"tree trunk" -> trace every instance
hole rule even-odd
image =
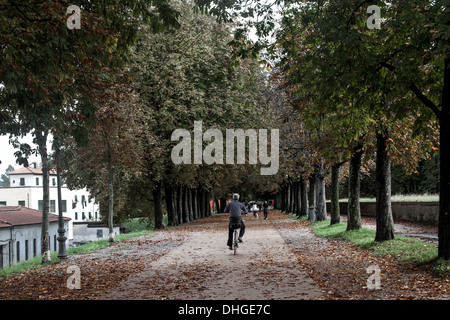
[[[307,188],[307,184],[306,180],[302,179],[300,183],[301,202],[301,216],[307,216],[308,214],[308,199]]]
[[[171,186],[172,192],[172,196],[174,211],[174,221],[176,221],[176,225],[178,225],[182,222],[178,219],[178,207],[177,186]]]
[[[165,228],[163,217],[162,200],[162,189],[161,182],[157,182],[157,183],[154,190],[153,189],[153,194],[155,213],[155,229],[161,229]]]
[[[191,193],[192,197],[193,215],[193,219],[195,220],[199,219],[198,203],[197,188],[194,188]]]
[[[450,111],[445,116],[441,116],[440,123],[440,188],[439,211],[438,243],[438,257],[442,258],[446,260],[450,260],[450,164]]]
[[[381,133],[376,133],[377,141],[376,168],[376,234],[375,241],[382,241],[394,239],[394,227],[391,204],[391,159],[387,149],[387,145],[390,135],[389,130],[385,130]]]
[[[283,210],[286,214],[288,211],[288,204],[289,188],[287,184],[284,190],[283,199]]]
[[[215,205],[214,209],[216,209],[212,211],[215,211],[217,213],[219,213],[220,204],[219,203],[219,199],[215,199],[215,202],[214,207]]]
[[[290,213],[295,213],[295,189],[294,182],[291,182],[291,186],[290,191],[291,192],[290,199],[291,203],[290,204]]]
[[[296,200],[296,182],[292,182],[291,185],[291,213],[296,214],[296,205],[297,207]]]
[[[212,206],[213,206],[212,209],[209,210],[213,212],[217,210],[217,199],[216,199],[214,194],[214,190],[212,188],[211,192]]]
[[[326,199],[325,190],[325,173],[322,165],[321,169],[316,173],[316,220],[318,221],[322,221],[327,219]]]
[[[297,181],[299,182],[296,182],[296,197],[295,195],[296,203],[296,215],[300,217],[302,214],[302,205],[303,205],[301,197],[301,181]]]
[[[183,223],[182,214],[183,209],[182,194],[182,187],[181,185],[177,187],[177,215],[179,224],[181,224]]]
[[[360,198],[360,172],[362,157],[362,153],[361,146],[358,146],[355,150],[354,155],[350,158],[349,179],[349,193],[348,206],[347,227],[347,231],[354,230],[361,230]]]
[[[206,216],[210,216],[212,215],[211,213],[210,196],[210,191],[206,190],[205,191],[205,206],[206,206],[205,208]]]
[[[108,150],[108,184],[109,188],[108,199],[108,220],[109,236],[109,240],[111,242],[115,242],[114,235],[113,217],[114,213],[114,169],[112,165],[111,153],[111,149],[109,147]]]
[[[275,200],[274,209],[280,209],[281,197],[281,191],[279,191],[276,195]]]
[[[42,163],[43,183],[43,201],[42,222],[41,241],[42,263],[51,262],[50,250],[49,221],[49,206],[50,202],[49,187],[49,164],[47,146],[48,131],[45,130],[41,131],[36,129],[36,138]]]
[[[187,188],[187,199],[189,215],[189,221],[194,221],[193,212],[192,194],[192,190],[191,188]]]
[[[289,181],[288,183],[287,189],[286,194],[287,192],[286,199],[286,210],[284,210],[288,213],[292,212],[290,211],[291,207],[291,184]]]
[[[309,206],[314,206],[316,205],[315,190],[315,177],[313,174],[309,179],[309,187],[308,200]]]
[[[177,217],[175,209],[174,188],[170,185],[166,185],[164,189],[165,196],[166,208],[168,216],[168,226],[174,226],[178,225]]]
[[[190,222],[189,217],[189,211],[188,200],[187,187],[183,187],[182,193],[183,209],[183,223],[187,223]]]
[[[200,218],[204,218],[206,214],[205,211],[205,204],[204,206],[205,198],[205,193],[203,188],[201,187],[200,186],[198,194],[199,198],[200,217]]]
[[[224,211],[226,204],[226,199],[224,198],[220,198],[220,213],[224,213]]]
[[[450,58],[446,57],[444,65],[444,82],[442,94],[442,110],[439,117],[440,129],[440,189],[439,212],[438,243],[438,257],[446,260],[450,260]]]
[[[335,164],[332,166],[331,189],[331,195],[330,208],[331,212],[330,214],[331,218],[330,225],[336,224],[340,223],[340,219],[339,196],[339,172],[340,164]]]

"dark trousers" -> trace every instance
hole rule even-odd
[[[229,232],[227,245],[230,246],[232,245],[233,239],[233,233],[235,229],[233,226],[233,222],[237,222],[237,219],[230,218],[229,228]],[[239,219],[239,223],[240,229],[239,234],[239,238],[242,238],[245,232],[245,225],[242,219]]]
[[[264,218],[267,219],[268,214],[268,210],[266,209],[264,209]]]

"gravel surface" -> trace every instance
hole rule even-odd
[[[450,299],[450,280],[431,274],[428,266],[400,264],[395,257],[381,257],[373,255],[370,251],[357,249],[355,245],[342,240],[318,238],[311,232],[308,221],[293,220],[284,214],[272,210],[268,220],[246,217],[246,233],[236,255],[226,247],[228,216],[217,215],[175,227],[124,240],[92,253],[70,256],[64,261],[6,277],[0,280],[0,299],[57,300],[186,300],[325,300],[338,299],[342,300],[401,299]],[[397,234],[419,234],[431,236],[436,235],[438,228],[396,220],[395,229]],[[371,266],[376,266],[380,269],[381,287],[375,290],[368,288],[368,275],[367,268]],[[68,271],[71,265],[80,269],[81,289],[70,289],[67,285],[73,275]],[[363,227],[374,228],[376,219],[362,217]]]

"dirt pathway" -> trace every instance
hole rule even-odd
[[[190,225],[194,230],[191,237],[181,245],[176,247],[140,272],[130,277],[119,286],[110,289],[100,299],[170,299],[197,300],[206,299],[211,300],[220,299],[235,300],[288,299],[292,300],[311,299],[323,299],[323,292],[306,273],[298,265],[298,257],[286,244],[274,225],[273,220],[255,219],[249,216],[244,218],[246,225],[246,231],[243,244],[240,245],[236,256],[226,247],[227,235],[226,225],[228,219],[226,215],[218,215]]]
[[[291,301],[302,300],[343,300],[450,299],[450,280],[431,273],[431,265],[401,264],[395,256],[376,256],[369,250],[357,249],[355,245],[343,240],[320,238],[312,234],[308,221],[291,219],[283,213],[274,211],[268,220],[246,217],[246,233],[236,255],[226,247],[227,235],[227,215],[217,215],[179,226],[123,240],[91,253],[69,256],[66,260],[8,276],[0,280],[0,300],[173,300],[177,301],[188,300],[252,300],[256,301],[279,300]],[[434,229],[403,222],[396,224],[396,232],[432,234]],[[368,274],[366,269],[371,266],[379,266],[381,286],[375,290],[368,288]],[[68,269],[75,266],[80,272],[80,289],[71,289],[68,285],[74,275]],[[374,222],[364,217],[363,224],[370,227]],[[436,246],[433,242],[424,245]]]

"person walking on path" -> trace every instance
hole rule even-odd
[[[263,205],[264,211],[264,220],[266,220],[268,216],[269,210],[267,201],[265,201]]]
[[[258,207],[257,203],[255,203],[252,208],[253,210],[253,214],[255,219],[258,219]]]

